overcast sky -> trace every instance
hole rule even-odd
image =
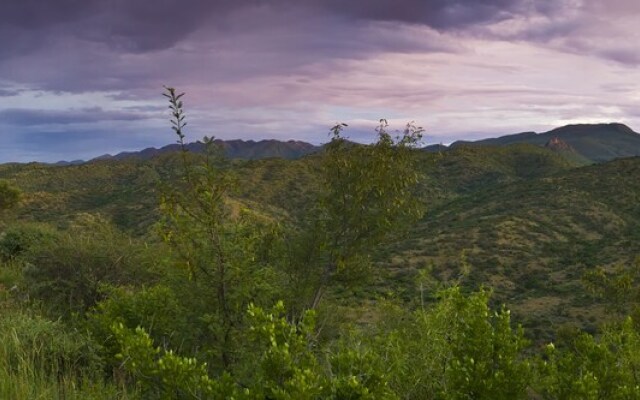
[[[340,121],[351,125],[345,134],[356,140],[369,140],[378,119],[387,118],[396,129],[412,119],[427,130],[426,144],[528,131],[544,131],[567,123],[622,122],[640,129],[640,2],[633,0],[39,0],[0,0],[0,112],[0,161],[48,161],[86,159],[103,154],[167,144],[175,140],[168,126],[165,99],[161,96],[163,84],[184,90],[188,121],[187,134],[191,141],[208,134],[224,139],[296,139],[316,143],[326,142],[329,127]]]

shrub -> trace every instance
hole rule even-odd
[[[0,258],[5,261],[12,260],[28,251],[31,247],[36,246],[46,240],[51,240],[55,237],[56,233],[54,229],[44,224],[28,223],[12,225],[0,235]]]
[[[31,248],[25,258],[31,264],[25,270],[25,277],[29,293],[35,298],[43,301],[47,308],[57,315],[69,316],[75,313],[83,313],[103,299],[105,284],[138,284],[149,280],[152,276],[149,269],[145,247],[136,243],[113,227],[106,221],[98,217],[85,215],[67,233],[56,236],[53,240],[45,241]]]

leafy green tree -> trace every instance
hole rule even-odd
[[[329,285],[336,280],[351,282],[362,279],[370,264],[369,255],[372,249],[406,229],[423,214],[424,206],[416,193],[420,178],[415,147],[420,140],[423,129],[409,122],[400,136],[393,138],[387,131],[387,121],[383,119],[377,129],[377,141],[369,145],[359,145],[349,141],[341,133],[346,124],[340,124],[333,127],[331,141],[326,145],[322,154],[320,172],[321,186],[320,195],[307,225],[296,243],[299,247],[300,259],[292,258],[290,270],[296,287],[307,288],[310,298],[306,306],[316,309]]]
[[[171,123],[180,143],[183,170],[182,181],[166,190],[162,205],[163,219],[161,225],[161,233],[164,239],[174,250],[180,263],[197,282],[191,289],[204,288],[205,292],[196,294],[207,299],[206,309],[199,317],[207,323],[209,333],[207,343],[221,368],[226,369],[233,364],[241,345],[241,336],[244,329],[245,310],[249,303],[273,302],[275,295],[274,282],[281,280],[276,271],[269,263],[270,242],[277,234],[277,226],[270,219],[252,211],[232,198],[236,185],[236,181],[227,161],[211,138],[204,138],[206,153],[201,157],[189,153],[186,148],[184,129],[186,125],[182,96],[172,88],[167,88],[165,95],[169,100],[172,117]]]

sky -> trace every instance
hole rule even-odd
[[[633,0],[31,0],[2,0],[0,21],[0,133],[0,162],[90,159],[103,154],[165,145],[174,141],[162,85],[175,87],[183,93],[188,125],[185,133],[192,142],[205,135],[226,139],[296,139],[318,144],[328,141],[329,128],[340,121],[349,124],[345,134],[355,141],[373,140],[378,119],[386,118],[394,131],[412,120],[425,129],[424,144],[447,143],[460,139],[470,140],[526,131],[544,131],[570,123],[621,122],[640,129],[640,2]]]

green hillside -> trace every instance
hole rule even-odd
[[[428,207],[416,224],[397,225],[394,236],[368,247],[353,246],[358,257],[338,252],[346,245],[327,251],[336,235],[323,235],[317,243],[316,230],[338,227],[336,232],[350,233],[349,229],[364,226],[354,237],[364,236],[389,222],[379,217],[375,201],[370,211],[359,205],[369,203],[371,190],[376,185],[362,185],[362,179],[377,179],[366,172],[381,165],[385,179],[378,182],[393,191],[398,169],[361,158],[358,168],[340,176],[340,170],[359,154],[371,154],[368,148],[345,144],[346,153],[318,153],[290,161],[280,158],[229,161],[206,174],[189,201],[160,212],[160,197],[189,190],[187,175],[181,172],[182,154],[169,152],[146,159],[98,160],[80,165],[7,164],[0,166],[0,178],[18,186],[23,191],[22,205],[4,212],[3,234],[0,236],[0,304],[7,311],[0,324],[0,382],[17,382],[19,386],[1,389],[7,398],[33,398],[32,392],[79,393],[78,398],[181,398],[176,393],[195,393],[193,398],[273,398],[269,393],[294,393],[291,398],[566,398],[580,388],[580,398],[607,398],[609,393],[637,393],[627,391],[636,376],[618,365],[635,365],[640,336],[633,321],[601,328],[615,319],[603,302],[587,294],[583,276],[598,266],[628,265],[640,253],[640,156],[586,166],[556,149],[532,144],[512,144],[507,146],[459,146],[443,152],[406,151],[412,157],[408,176],[422,176],[419,186],[410,189]],[[356,190],[340,192],[340,187],[322,186],[329,170]],[[224,185],[235,188],[230,197],[216,197],[218,177],[225,177]],[[317,308],[309,297],[318,281],[324,301]],[[352,207],[350,213],[333,214],[324,204]],[[350,263],[318,270],[329,257]],[[594,381],[583,387],[583,370],[594,376]],[[202,161],[203,154],[186,154],[187,160]],[[345,215],[356,215],[341,232]],[[386,203],[402,212],[404,202]],[[375,219],[376,225],[359,225],[360,220]],[[354,203],[347,197],[367,193]]]
[[[408,300],[415,298],[415,272],[431,265],[437,278],[445,281],[459,274],[461,255],[466,258],[472,269],[465,282],[470,287],[488,286],[494,289],[498,299],[512,305],[516,313],[534,327],[549,319],[555,324],[570,322],[590,327],[601,312],[579,282],[584,272],[595,266],[629,261],[640,252],[640,158],[629,158],[583,167],[547,148],[528,144],[506,146],[459,146],[447,152],[420,153],[420,165],[424,178],[419,191],[428,208],[426,217],[393,247],[377,254],[377,260],[386,266],[376,285],[364,297],[392,288]],[[158,218],[159,182],[172,183],[180,161],[177,154],[167,153],[151,159],[102,160],[78,165],[65,166],[7,164],[0,167],[0,177],[14,182],[25,191],[25,200],[15,216],[20,220],[42,221],[65,227],[79,213],[100,213],[128,232],[138,236],[147,234]],[[284,221],[294,222],[306,213],[313,192],[317,190],[318,156],[312,155],[297,160],[271,159],[231,162],[239,186],[234,198],[250,207]],[[549,325],[544,332],[554,330]]]
[[[128,231],[141,234],[155,221],[160,192],[158,184],[162,181],[168,184],[174,181],[181,161],[176,153],[165,153],[147,160],[132,158],[121,160],[100,160],[77,165],[57,166],[36,163],[24,164],[7,164],[0,166],[0,177],[14,182],[26,192],[26,198],[22,207],[17,211],[19,218],[64,224],[72,215],[82,212],[97,212],[109,217],[115,224]],[[422,153],[420,166],[424,175],[421,192],[426,202],[431,205],[494,185],[541,176],[576,167],[565,159],[546,149],[530,145],[516,145],[502,148],[489,148],[463,147],[444,153]],[[277,208],[280,212],[295,214],[305,209],[305,201],[316,188],[318,156],[311,155],[297,160],[274,158],[258,160],[233,160],[232,165],[238,184],[237,198],[253,202],[255,206]]]
[[[596,266],[631,262],[640,252],[640,158],[636,157],[612,161],[607,163],[555,172],[549,175],[484,187],[434,207],[422,222],[411,231],[410,235],[390,252],[392,276],[410,282],[412,276],[407,267],[418,269],[431,266],[440,278],[446,280],[459,272],[461,254],[465,256],[472,269],[466,283],[474,287],[484,285],[494,288],[498,299],[508,302],[522,319],[541,330],[551,331],[559,324],[570,322],[583,326],[595,325],[603,314],[581,285],[581,279],[584,273]]]
[[[579,124],[560,127],[544,133],[527,132],[471,142],[463,141],[456,142],[451,145],[452,149],[461,145],[484,146],[504,146],[519,143],[525,143],[543,146],[556,137],[565,142],[575,150],[574,159],[585,159],[591,162],[602,162],[624,157],[640,156],[640,135],[625,125],[617,123],[610,124]]]
[[[157,184],[159,177],[159,169],[152,163],[131,160],[125,162],[103,161],[67,166],[56,166],[34,163],[23,165],[5,165],[0,168],[0,177],[14,181],[25,193],[25,198],[21,207],[16,211],[18,219],[43,222],[50,222],[64,227],[78,213],[101,213],[126,230],[142,233],[157,219],[156,211],[158,204]]]
[[[15,213],[18,219],[53,223],[64,227],[77,213],[100,213],[122,229],[136,235],[144,235],[159,217],[158,208],[163,184],[170,186],[177,181],[181,162],[179,154],[174,152],[159,155],[148,160],[129,158],[122,160],[99,160],[76,165],[58,166],[38,163],[22,164],[7,164],[0,166],[0,178],[9,180],[17,184],[25,193],[23,204]],[[314,188],[313,171],[316,159],[312,156],[299,160],[286,160],[279,158],[256,160],[231,160],[231,166],[238,182],[235,197],[239,200],[252,202],[251,206],[260,209],[266,208],[279,215],[294,213],[304,208],[304,200]]]
[[[423,156],[424,162],[425,186],[424,191],[427,193],[436,189],[442,191],[447,198],[477,191],[495,185],[544,176],[580,166],[553,151],[538,146],[527,144],[515,144],[504,147],[474,146],[459,146],[449,151],[437,153],[428,153]],[[428,196],[427,201],[434,201]]]

